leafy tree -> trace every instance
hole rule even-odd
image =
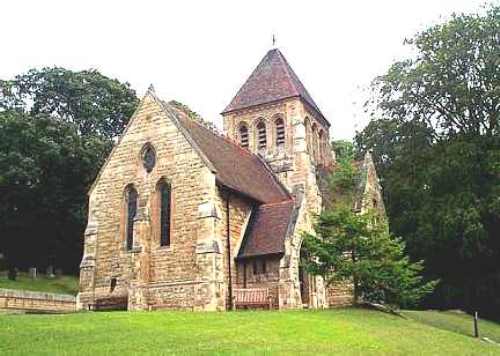
[[[76,272],[82,251],[82,237],[86,222],[87,192],[105,158],[111,150],[115,137],[121,133],[138,103],[135,93],[128,85],[106,77],[94,70],[74,72],[61,68],[46,68],[41,70],[31,70],[9,81],[0,81],[0,217],[0,249],[11,267],[27,268],[34,265],[42,268],[50,264],[64,268],[68,272]]]
[[[303,262],[310,273],[323,276],[328,283],[344,282],[353,283],[354,291],[354,302],[358,303],[360,296],[366,301],[382,303],[395,307],[413,305],[434,288],[436,282],[424,283],[420,273],[423,268],[423,262],[412,263],[405,254],[403,242],[389,233],[386,222],[374,211],[355,212],[353,209],[355,196],[355,177],[352,161],[345,160],[332,175],[331,182],[335,202],[334,207],[321,213],[315,225],[315,234],[304,233],[304,246],[307,258]]]
[[[87,191],[106,153],[109,149],[107,142],[91,137],[81,137],[73,125],[55,120],[49,117],[38,117],[35,121],[30,116],[14,112],[2,112],[0,116],[0,214],[3,218],[0,222],[0,250],[4,252],[10,264],[24,268],[34,265],[39,267],[55,264],[69,271],[74,271],[80,257],[86,209]]]
[[[332,147],[335,153],[336,160],[340,161],[345,160],[352,160],[354,157],[355,152],[355,148],[352,142],[351,141],[341,140],[337,140],[332,142]]]
[[[50,115],[63,121],[73,123],[78,129],[80,135],[98,135],[110,139],[114,138],[122,132],[138,103],[135,91],[131,89],[128,83],[122,83],[115,79],[111,79],[101,74],[96,70],[87,70],[76,72],[58,67],[52,68],[32,69],[10,81],[0,81],[0,109],[20,110],[30,114],[34,117],[40,114]]]
[[[396,118],[402,121],[418,122],[430,128],[434,139],[446,139],[456,134],[487,135],[499,134],[500,84],[500,6],[491,6],[484,15],[454,15],[450,21],[432,27],[419,33],[406,43],[414,48],[417,57],[394,63],[385,75],[378,77],[372,85],[376,93],[373,101],[383,113],[385,117]]]
[[[442,281],[433,294],[424,301],[429,307],[479,309],[483,314],[497,315],[500,308],[500,298],[496,292],[500,287],[500,243],[498,239],[500,222],[500,138],[498,125],[500,117],[500,6],[490,6],[483,15],[456,15],[448,22],[434,26],[418,34],[406,43],[415,49],[416,57],[396,63],[373,83],[374,96],[369,104],[374,118],[365,129],[356,135],[356,147],[358,154],[371,149],[384,191],[384,197],[392,233],[404,237],[407,251],[414,260],[426,259],[426,278],[438,278]]]

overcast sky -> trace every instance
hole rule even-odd
[[[220,125],[222,111],[271,46],[272,33],[276,34],[278,46],[332,125],[331,134],[334,138],[350,138],[367,123],[367,118],[361,106],[367,96],[365,89],[375,76],[384,72],[393,61],[409,55],[408,49],[403,46],[403,39],[428,26],[448,18],[452,12],[468,12],[478,10],[485,0],[451,0],[305,1],[256,1],[168,1],[36,1],[8,0],[0,3],[0,27],[2,35],[0,55],[0,78],[8,79],[31,68],[57,65],[76,70],[95,68],[107,76],[129,82],[141,97],[150,83],[154,84],[157,94],[165,99],[176,99],[188,105],[207,119]]]

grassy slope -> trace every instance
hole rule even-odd
[[[123,312],[83,313],[67,315],[0,315],[0,354],[135,354],[140,353],[209,354],[250,354],[261,353],[284,354],[297,353],[320,354],[336,353],[353,354],[450,355],[487,355],[500,354],[500,346],[485,343],[464,335],[433,327],[410,319],[405,319],[373,311],[350,309],[322,311],[202,313],[182,312],[157,312],[131,313]]]
[[[407,317],[425,324],[442,329],[451,331],[468,336],[473,336],[473,320],[471,316],[465,313],[457,312],[419,311],[405,311],[404,314]],[[486,337],[495,342],[500,343],[500,325],[497,323],[480,319],[478,325],[480,337]]]
[[[15,282],[8,279],[5,273],[0,275],[0,288],[11,289],[15,289],[36,291],[56,293],[71,294],[75,295],[78,291],[78,278],[71,276],[64,276],[52,279],[47,278],[40,274],[37,279],[33,280],[24,273],[20,273]]]

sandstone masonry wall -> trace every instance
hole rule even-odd
[[[82,308],[96,299],[124,295],[129,297],[129,309],[148,309],[152,304],[175,308],[216,308],[214,286],[209,286],[216,278],[214,274],[216,249],[206,249],[205,242],[214,238],[214,222],[217,217],[204,213],[203,206],[212,204],[216,191],[215,176],[176,125],[163,111],[154,95],[146,95],[133,117],[121,140],[115,147],[90,194],[89,222],[86,234],[85,250],[81,268],[80,302]],[[171,183],[172,196],[170,246],[160,246],[157,206],[157,184],[162,178]],[[139,194],[138,209],[134,224],[134,242],[132,251],[126,250],[125,227],[125,188],[131,183]],[[156,165],[149,174],[144,168],[140,152],[146,143],[151,144],[156,152]],[[113,291],[110,286],[114,278],[117,283]]]
[[[34,312],[72,312],[76,311],[76,297],[69,295],[48,293],[19,290],[0,289],[0,310]]]

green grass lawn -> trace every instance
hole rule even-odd
[[[0,273],[0,288],[9,289],[15,289],[35,291],[68,294],[76,295],[78,291],[78,278],[73,276],[63,276],[55,278],[48,278],[44,275],[40,275],[34,280],[29,277],[26,273],[19,273],[17,277],[16,281],[12,281],[7,278],[7,273]]]
[[[442,329],[451,331],[468,336],[474,336],[473,323],[473,319],[470,315],[460,312],[445,311],[441,312],[437,311],[404,311],[403,315],[414,320],[424,323],[428,325]],[[478,325],[480,337],[486,337],[495,342],[500,343],[500,325],[497,323],[485,320],[479,319]]]
[[[71,354],[174,354],[287,354],[410,355],[500,355],[500,346],[486,343],[460,333],[429,325],[411,318],[407,319],[375,311],[356,309],[338,309],[340,310],[206,313],[198,312],[120,312],[82,313],[62,315],[0,315],[0,355],[42,354],[46,355]],[[491,328],[499,332],[500,325],[491,323]]]

